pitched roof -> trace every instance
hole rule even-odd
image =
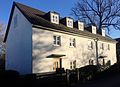
[[[75,28],[69,28],[64,25],[60,23],[61,24],[56,24],[52,23],[44,18],[44,16],[46,13],[37,9],[24,5],[17,2],[14,2],[13,5],[12,10],[10,16],[9,22],[8,23],[7,30],[5,35],[4,42],[6,42],[7,37],[9,30],[10,25],[13,13],[15,6],[18,8],[27,19],[29,21],[34,25],[42,26],[47,28],[51,28],[53,29],[62,31],[71,33],[85,36],[94,38],[98,38],[98,39],[107,41],[112,42],[117,42],[111,38],[107,36],[108,37],[104,37],[98,34],[93,34],[85,30],[83,31],[81,31]]]

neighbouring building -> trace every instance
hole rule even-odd
[[[120,62],[120,38],[117,38],[114,40],[118,41],[116,45],[116,50],[117,58],[117,62]]]
[[[19,72],[20,72],[20,74],[43,73],[48,72],[54,72],[57,68],[72,69],[82,67],[86,65],[94,65],[98,62],[96,62],[96,58],[98,58],[99,65],[100,64],[104,64],[108,63],[112,65],[112,64],[116,63],[116,41],[109,37],[105,35],[105,29],[102,30],[101,33],[97,33],[97,31],[96,27],[92,25],[90,26],[84,26],[86,25],[82,22],[78,21],[75,22],[73,18],[69,17],[66,17],[62,18],[59,13],[52,11],[50,11],[46,13],[37,9],[15,2],[14,1],[12,8],[7,28],[6,34],[4,40],[5,43],[6,41],[6,70],[15,70]]]

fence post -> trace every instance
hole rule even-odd
[[[66,69],[66,74],[67,84],[68,86],[70,82],[69,79],[69,75],[70,73],[68,69]]]
[[[79,81],[79,68],[76,68],[77,77],[77,81]]]

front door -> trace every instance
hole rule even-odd
[[[56,60],[53,64],[53,70],[56,70],[56,68],[59,68],[59,62],[57,61]]]
[[[60,58],[56,58],[55,60],[54,58],[53,66],[53,70],[56,70],[56,68],[62,68],[62,59]]]

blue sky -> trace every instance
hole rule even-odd
[[[19,2],[26,5],[30,6],[34,8],[37,8],[38,9],[46,12],[51,11],[55,11],[59,13],[60,13],[61,18],[62,17],[69,16],[73,17],[69,14],[71,14],[71,8],[75,5],[73,4],[79,0],[0,0],[0,21],[4,23],[6,25],[7,25],[11,9],[13,1]],[[113,28],[110,32],[110,36],[113,38],[117,38],[120,37],[120,31],[118,30],[113,30]]]

